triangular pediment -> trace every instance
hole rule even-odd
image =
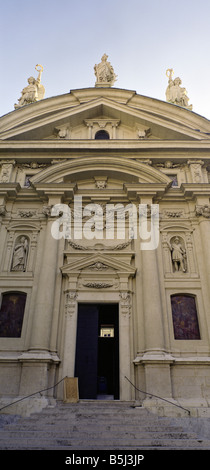
[[[70,275],[71,274],[81,274],[82,272],[86,275],[94,275],[100,277],[108,274],[117,275],[125,275],[129,277],[135,275],[136,269],[132,266],[126,262],[120,260],[118,256],[104,256],[101,254],[87,254],[85,255],[77,255],[75,259],[64,265],[61,269],[62,274]]]
[[[95,131],[100,128],[107,129],[110,133],[110,139],[127,140],[133,139],[138,140],[144,139],[151,140],[199,140],[209,138],[210,126],[209,121],[186,109],[164,102],[141,96],[132,91],[113,89],[91,89],[74,91],[69,94],[47,99],[18,109],[0,119],[1,126],[0,139],[5,140],[37,141],[55,141],[62,146],[63,141],[83,139],[88,141],[95,138]],[[111,132],[116,126],[116,134]],[[92,135],[90,131],[91,125],[93,130]]]

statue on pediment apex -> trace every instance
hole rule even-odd
[[[41,65],[37,64],[35,68],[38,72],[38,76],[36,80],[33,76],[32,78],[32,76],[28,78],[28,85],[22,90],[22,94],[20,98],[18,100],[19,103],[14,105],[14,108],[17,109],[28,104],[33,103],[40,100],[44,98],[45,90],[44,86],[41,83],[41,75],[43,71],[43,67]],[[40,67],[39,69],[36,67]]]
[[[184,107],[190,110],[192,110],[192,105],[188,104],[189,100],[186,89],[185,88],[180,86],[182,83],[181,79],[177,76],[173,81],[172,76],[174,73],[173,69],[167,69],[166,74],[169,80],[168,81],[168,86],[166,90],[166,100],[171,103],[179,106]]]
[[[105,53],[101,59],[100,63],[95,65],[94,67],[94,71],[96,76],[96,81],[95,86],[98,87],[104,86],[105,87],[110,87],[113,85],[117,78],[117,76],[114,72],[112,65],[107,61],[108,57]]]

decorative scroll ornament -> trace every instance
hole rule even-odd
[[[112,246],[105,246],[100,244],[100,246],[85,246],[77,243],[71,240],[68,240],[68,243],[73,249],[78,250],[85,251],[85,250],[104,251],[109,251],[122,250],[129,246],[130,245],[132,240],[130,238],[130,240],[124,243],[119,244]]]
[[[210,219],[210,205],[206,205],[208,204],[202,206],[198,206],[198,204],[195,209],[196,215],[198,216],[202,216],[206,218]]]
[[[78,295],[76,291],[74,291],[66,293],[65,310],[65,315],[68,316],[72,317],[72,316],[75,312],[76,307],[76,303]]]
[[[96,180],[95,182],[96,188],[101,190],[106,188],[107,184],[108,183],[104,180]]]
[[[6,214],[6,206],[2,204],[1,206],[0,204],[0,216],[5,216]]]
[[[21,209],[23,210],[19,210],[18,215],[19,213],[20,217],[25,218],[30,218],[34,216],[36,216],[37,212],[34,210],[33,210]]]
[[[130,318],[131,308],[131,295],[130,293],[126,291],[127,292],[120,292],[119,296],[120,296],[121,299],[120,302],[121,313],[125,316],[127,316],[127,314]]]
[[[89,269],[94,270],[100,271],[105,270],[106,270],[110,267],[101,262],[97,262],[89,266]]]
[[[183,210],[179,210],[173,211],[166,210],[164,211],[163,211],[162,215],[164,216],[162,217],[171,218],[179,218],[184,216],[184,212]]]
[[[83,286],[86,287],[98,289],[109,288],[113,286],[113,284],[112,283],[98,282],[86,282],[88,283],[84,283]]]
[[[50,205],[48,206],[43,206],[42,211],[42,212],[46,217],[50,217],[51,215],[52,207],[54,206]]]

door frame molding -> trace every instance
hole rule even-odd
[[[74,294],[78,299],[74,302],[74,314],[73,311],[73,303],[71,307],[71,314],[66,314],[65,323],[65,329],[64,350],[63,359],[61,367],[63,368],[62,376],[74,377],[74,373],[76,352],[77,321],[78,315],[78,303],[95,303],[99,304],[106,303],[119,303],[119,400],[130,400],[132,399],[130,386],[128,382],[125,378],[125,376],[131,381],[131,369],[133,365],[131,358],[131,340],[130,342],[131,330],[130,326],[131,320],[131,292],[112,293],[111,299],[110,297],[110,293],[106,292],[101,293],[97,292],[94,293],[94,298],[92,292],[88,293],[81,292],[77,293],[77,297],[71,290],[72,298]],[[123,302],[120,297],[123,293]]]
[[[64,311],[63,334],[63,357],[61,365],[62,376],[74,377],[77,325],[78,303],[119,303],[119,394],[120,400],[132,400],[134,395],[134,391],[125,377],[132,381],[134,371],[133,356],[131,349],[134,340],[133,333],[132,279],[136,276],[136,268],[130,264],[134,253],[130,252],[123,253],[123,259],[121,253],[106,252],[106,256],[102,253],[95,253],[87,251],[84,257],[84,253],[79,253],[67,256],[67,262],[61,269],[63,277],[63,304],[61,307]]]

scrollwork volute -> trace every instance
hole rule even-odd
[[[204,204],[206,205],[197,205],[195,209],[196,216],[203,216],[205,218],[210,219],[210,205],[208,204]]]
[[[5,216],[6,214],[6,207],[3,203],[1,206],[0,204],[0,216]]]
[[[121,313],[125,316],[126,316],[130,317],[131,313],[131,296],[130,292],[126,291],[125,292],[121,292],[119,293],[120,299],[120,305]]]
[[[74,314],[76,310],[77,299],[78,295],[76,291],[66,292],[65,303],[65,315],[68,317],[72,317]]]

